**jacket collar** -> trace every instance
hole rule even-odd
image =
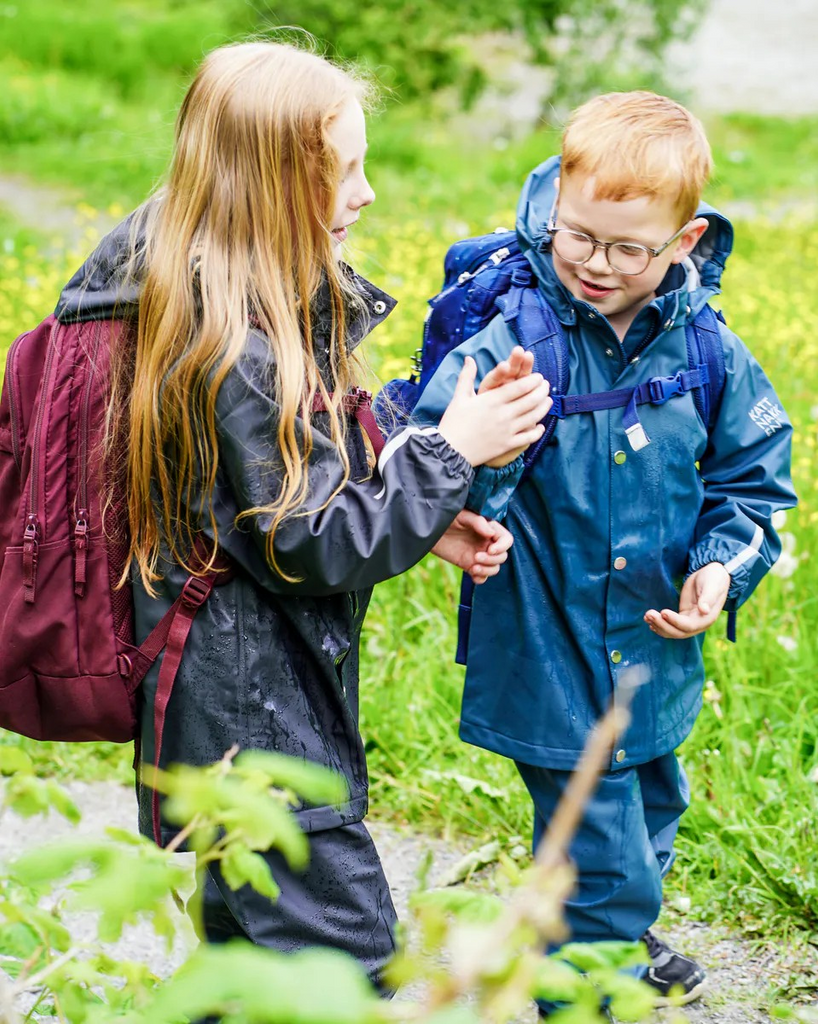
[[[348,277],[361,298],[361,304],[350,311],[350,318],[347,328],[348,347],[350,351],[357,347],[365,337],[389,316],[397,304],[397,300],[358,274],[347,265],[342,264],[345,273]]]

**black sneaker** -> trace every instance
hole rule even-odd
[[[649,930],[643,935],[642,940],[646,945],[652,963],[643,979],[649,985],[659,993],[655,1005],[660,1007],[670,1005],[684,1005],[694,1001],[702,995],[706,986],[706,973],[693,959],[676,952]]]

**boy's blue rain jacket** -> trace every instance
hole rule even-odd
[[[470,493],[469,507],[505,521],[515,540],[501,573],[475,589],[460,732],[463,739],[529,764],[558,769],[572,769],[592,726],[610,704],[620,682],[643,682],[632,703],[633,722],[611,756],[611,769],[647,762],[674,749],[688,734],[700,708],[703,679],[702,636],[680,641],[660,638],[642,621],[646,609],[677,608],[684,578],[711,561],[723,562],[732,576],[728,609],[743,603],[779,555],[780,543],[770,521],[774,512],[796,504],[790,477],[791,425],[762,369],[740,339],[722,326],[727,379],[718,418],[709,438],[690,391],[660,406],[642,405],[639,414],[651,443],[638,452],[631,449],[622,424],[623,408],[573,415],[558,422],[552,443],[542,451],[528,478],[520,484],[521,459],[502,470],[479,469]],[[688,368],[684,325],[719,289],[721,275],[732,246],[732,225],[709,206],[699,209],[711,225],[686,264],[671,267],[656,299],[640,311],[622,344],[604,316],[562,288],[548,254],[541,251],[560,161],[554,157],[531,173],[519,202],[517,228],[520,243],[566,332],[570,357],[570,395],[633,387],[655,376],[669,376]],[[447,405],[466,354],[476,358],[479,379],[508,354],[516,342],[500,315],[446,358],[423,395],[414,415],[422,422],[437,422]]]

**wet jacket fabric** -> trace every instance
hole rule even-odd
[[[274,397],[272,352],[264,334],[250,330],[245,351],[222,385],[217,398],[218,472],[213,504],[221,546],[238,568],[233,580],[217,587],[195,618],[167,710],[160,764],[183,763],[201,766],[218,760],[232,745],[276,751],[326,765],[346,775],[351,799],[342,807],[301,807],[297,815],[302,828],[312,832],[360,821],[367,809],[367,771],[358,725],[358,648],[360,631],[373,585],[409,568],[428,552],[463,507],[473,475],[472,467],[433,429],[407,429],[389,439],[374,472],[369,472],[363,435],[351,420],[347,445],[353,476],[326,508],[322,507],[342,478],[342,463],[328,435],[328,414],[315,414],[306,509],[317,512],[289,517],[276,533],[276,554],[281,566],[300,580],[289,584],[269,566],[264,552],[270,521],[258,515],[239,529],[234,526],[238,512],[274,501],[281,485],[276,456],[277,405]],[[57,309],[60,319],[98,319],[139,300],[122,289],[121,273],[128,234],[124,224],[110,235],[64,290]],[[180,565],[170,563],[154,600],[136,579],[133,585],[137,642],[142,642],[178,596],[187,577]],[[371,284],[349,272],[363,302],[347,326],[351,346],[357,343],[393,309],[394,301]],[[143,682],[142,760],[154,762],[153,705],[160,663],[155,664]],[[140,828],[151,836],[151,789],[139,786]],[[327,325],[318,298],[317,324]],[[174,834],[163,822],[163,841]]]
[[[722,562],[731,574],[728,608],[738,608],[748,597],[781,552],[771,515],[796,503],[790,477],[791,424],[761,367],[735,333],[721,326],[727,379],[718,417],[709,438],[690,391],[659,406],[641,405],[640,417],[651,443],[633,452],[622,425],[622,408],[569,416],[557,424],[554,439],[539,456],[529,477],[520,484],[522,459],[502,470],[479,469],[467,503],[475,510],[504,519],[515,540],[502,571],[475,591],[460,731],[462,738],[530,765],[563,770],[573,768],[591,728],[623,683],[642,683],[633,698],[633,723],[611,756],[611,770],[649,762],[673,750],[688,735],[701,705],[703,636],[673,641],[654,635],[642,619],[647,608],[676,608],[684,578],[711,561]],[[700,209],[711,225],[685,265],[671,267],[655,299],[639,312],[621,344],[607,320],[592,305],[572,297],[557,279],[548,250],[542,251],[560,160],[554,157],[531,173],[519,201],[517,227],[519,241],[566,333],[570,360],[569,395],[633,387],[655,376],[669,376],[688,368],[684,325],[719,291],[721,275],[733,245],[729,221],[707,206]],[[415,414],[418,423],[438,422],[466,354],[476,358],[479,379],[510,353],[515,341],[501,315],[448,356],[424,393]]]

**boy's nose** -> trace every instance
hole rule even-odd
[[[611,272],[611,268],[608,262],[606,250],[600,246],[597,246],[589,260],[584,265],[595,274],[606,274]]]

